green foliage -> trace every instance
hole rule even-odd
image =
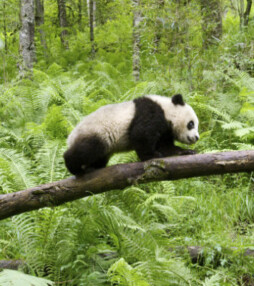
[[[200,120],[200,138],[195,147],[199,152],[254,149],[254,90],[253,19],[245,29],[239,30],[239,19],[233,7],[240,1],[223,1],[223,36],[216,45],[203,48],[203,15],[200,9],[200,1],[142,1],[140,31],[141,81],[135,82],[132,75],[132,40],[133,2],[128,0],[96,1],[95,57],[91,59],[86,1],[82,1],[82,17],[79,23],[78,1],[67,0],[68,34],[69,50],[64,49],[60,41],[57,2],[52,0],[45,0],[45,22],[40,28],[44,29],[47,48],[46,54],[40,39],[39,27],[36,27],[36,61],[32,77],[20,79],[17,75],[20,58],[18,51],[19,15],[19,6],[16,0],[0,2],[0,190],[3,195],[40,184],[62,179],[70,175],[65,168],[62,154],[66,149],[66,137],[81,118],[106,104],[130,100],[146,94],[158,94],[169,96],[180,92],[194,108]],[[249,286],[253,284],[254,261],[243,254],[247,247],[253,249],[254,212],[253,173],[197,178],[172,182],[159,182],[129,187],[122,191],[113,191],[75,201],[53,209],[47,208],[19,215],[0,222],[0,259],[23,259],[26,264],[21,270],[27,274],[5,270],[0,273],[0,285],[51,285],[50,281],[37,278],[42,277],[63,285],[93,286],[98,285],[158,285]],[[112,155],[108,165],[138,161],[135,151]],[[203,252],[197,262],[191,261],[185,246],[203,246]],[[2,46],[7,43],[7,50]]]
[[[3,286],[44,286],[53,285],[53,282],[50,281],[45,279],[35,277],[30,275],[24,274],[20,272],[11,270],[2,270],[4,271],[0,272],[0,284]]]
[[[46,135],[51,139],[55,139],[57,138],[62,139],[66,138],[69,132],[69,127],[68,122],[65,118],[62,113],[62,109],[60,106],[52,105],[49,109],[44,121],[43,125],[44,125]]]

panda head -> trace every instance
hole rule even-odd
[[[173,107],[174,113],[173,111],[174,116],[171,119],[172,126],[175,139],[180,142],[187,144],[192,144],[196,142],[199,138],[198,127],[199,122],[195,112],[192,108],[192,107],[185,103],[181,94],[176,94],[178,95],[174,95],[171,99]]]

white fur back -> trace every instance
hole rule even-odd
[[[110,152],[124,151],[129,148],[128,130],[131,122],[135,115],[135,105],[133,101],[107,105],[100,108],[83,119],[74,129],[70,134],[67,141],[68,146],[70,147],[80,138],[87,136],[97,135],[105,141],[110,147],[108,151]],[[182,105],[177,105],[173,104],[171,98],[157,95],[146,96],[160,105],[164,112],[167,121],[172,123],[173,130],[175,138],[179,141],[188,144],[196,142],[196,136],[199,137],[198,130],[198,119],[193,109],[188,104]],[[187,125],[191,119],[194,123],[195,128],[188,130]],[[191,138],[193,142],[189,142]]]
[[[128,129],[133,118],[135,113],[135,106],[133,101],[107,105],[100,108],[94,112],[84,118],[75,128],[70,134],[67,141],[68,147],[72,146],[79,137],[97,135],[108,143],[109,146],[111,146],[110,151],[114,152],[124,150],[129,146],[128,137]]]

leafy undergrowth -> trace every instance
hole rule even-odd
[[[253,182],[253,174],[236,174],[191,179],[174,182],[162,182],[130,187],[120,191],[113,191],[72,202],[53,209],[45,208],[38,211],[22,214],[1,222],[0,258],[5,259],[22,259],[26,263],[23,269],[26,273],[69,285],[252,285],[254,267],[253,258],[244,255],[247,248],[253,248],[254,209]],[[132,99],[145,94],[152,93],[171,95],[179,91],[179,85],[172,86],[170,91],[166,90],[165,77],[158,81],[143,81],[137,84],[131,81],[126,84],[126,77],[122,77],[117,69],[107,63],[98,62],[95,66],[93,79],[76,72],[77,66],[70,72],[65,72],[56,64],[51,65],[46,72],[35,70],[33,80],[24,79],[1,87],[1,97],[0,116],[2,123],[0,130],[0,185],[1,193],[9,193],[47,182],[63,179],[69,175],[64,166],[62,155],[66,147],[66,136],[84,114],[88,114],[101,106],[109,103]],[[196,110],[200,119],[200,128],[201,138],[195,147],[199,152],[246,149],[253,149],[253,97],[254,85],[253,80],[249,75],[231,68],[223,79],[221,71],[204,71],[200,91],[187,93],[185,97]],[[202,96],[202,86],[213,85],[215,74],[223,84],[215,96]],[[137,155],[133,152],[113,155],[109,164],[137,161]],[[192,262],[187,251],[187,246],[199,246],[203,250],[198,259]],[[224,87],[230,83],[230,88],[228,92],[223,91]]]
[[[152,35],[149,21],[142,31],[141,78],[137,84],[132,78],[131,37],[131,18],[129,10],[125,14],[96,27],[97,59],[88,58],[88,32],[78,32],[69,38],[70,48],[65,52],[56,40],[47,19],[45,25],[50,38],[49,45],[50,58],[46,61],[39,52],[32,79],[16,79],[16,67],[14,58],[7,59],[6,66],[0,64],[0,73],[5,66],[5,72],[12,80],[7,78],[0,88],[0,194],[10,193],[70,176],[65,167],[62,154],[66,149],[66,137],[81,118],[106,104],[125,101],[147,94],[159,94],[167,96],[182,93],[186,101],[194,107],[200,122],[200,139],[194,147],[199,153],[229,150],[241,150],[254,149],[254,131],[253,22],[247,32],[239,31],[237,25],[229,13],[223,23],[224,36],[217,46],[202,50],[200,27],[195,23],[196,12],[187,18],[182,16],[181,22],[174,21],[165,24],[163,37],[157,54],[150,45]],[[254,256],[245,255],[247,249],[254,250],[254,181],[253,172],[248,174],[231,174],[175,181],[144,184],[85,198],[54,208],[47,208],[19,215],[0,222],[0,260],[22,259],[25,263],[20,269],[27,275],[5,271],[0,273],[1,285],[15,277],[29,281],[26,285],[44,285],[50,280],[58,285],[83,286],[108,285],[139,286],[147,285],[158,286],[200,285],[207,286],[254,286]],[[137,161],[135,152],[113,155],[109,164]],[[192,260],[186,246],[194,246],[200,248],[199,256]],[[124,6],[116,1],[118,6],[113,11],[116,15]],[[12,52],[17,44],[16,40],[10,48]],[[47,12],[51,18],[55,8]],[[47,279],[35,281],[35,276]]]

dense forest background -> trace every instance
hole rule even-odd
[[[193,106],[200,120],[200,139],[194,147],[199,153],[229,150],[253,149],[254,139],[254,20],[251,0],[34,0],[0,0],[0,193],[5,194],[70,176],[64,165],[62,154],[66,149],[66,137],[80,119],[105,104],[133,99],[146,94],[159,94],[168,96],[181,92],[186,101]],[[223,285],[254,285],[254,258],[245,252],[254,248],[254,181],[252,173],[206,177],[145,184],[82,199],[54,208],[47,208],[15,216],[0,222],[0,260],[22,260],[20,272],[7,270],[0,272],[0,285],[66,285],[80,286],[109,285],[139,286],[194,285],[214,286]],[[113,155],[110,164],[138,161],[135,152]],[[194,259],[186,249],[192,245],[199,250],[199,256]]]

